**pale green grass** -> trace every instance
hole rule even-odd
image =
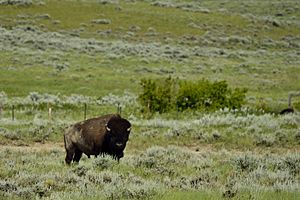
[[[93,96],[101,96],[110,92],[119,93],[128,90],[136,93],[140,92],[139,80],[144,77],[165,77],[170,75],[181,78],[197,80],[203,78],[214,80],[227,80],[232,87],[246,87],[249,91],[248,95],[258,99],[262,98],[266,99],[272,98],[276,101],[286,100],[288,91],[299,91],[299,71],[295,57],[291,63],[286,61],[291,60],[289,54],[293,52],[293,48],[281,49],[275,45],[265,49],[270,54],[263,57],[255,56],[248,56],[241,58],[232,58],[221,56],[211,56],[191,57],[182,62],[170,59],[158,58],[149,58],[145,63],[139,56],[132,56],[110,59],[107,52],[88,55],[84,53],[70,51],[62,53],[60,49],[41,51],[31,48],[22,51],[16,48],[14,52],[8,51],[0,51],[0,75],[1,81],[0,90],[4,91],[10,96],[24,96],[33,91],[55,94],[59,93],[68,95],[74,93]],[[138,1],[134,3],[127,3],[121,0],[119,4],[102,5],[94,1],[52,1],[45,1],[45,5],[35,5],[26,7],[10,6],[0,6],[1,17],[0,21],[2,26],[9,29],[17,25],[19,21],[26,21],[30,24],[38,26],[45,32],[54,32],[69,31],[73,32],[82,28],[79,38],[93,38],[113,42],[122,40],[132,26],[141,27],[132,38],[125,40],[129,44],[138,44],[142,41],[149,45],[157,41],[159,46],[165,44],[165,37],[172,40],[166,44],[190,48],[200,46],[196,43],[181,43],[182,36],[189,36],[200,37],[206,35],[216,37],[225,37],[236,36],[253,39],[256,43],[251,44],[208,44],[204,46],[208,48],[217,46],[221,49],[238,51],[236,53],[250,50],[254,52],[258,50],[257,45],[264,39],[270,38],[276,41],[286,36],[295,36],[300,34],[299,30],[294,24],[275,27],[269,24],[267,29],[262,28],[267,24],[261,20],[257,20],[254,25],[249,18],[241,16],[243,4],[234,1],[227,4],[210,1],[204,1],[202,6],[211,9],[210,13],[188,12],[180,9],[151,6],[149,2]],[[262,10],[270,6],[270,2],[259,2],[259,6],[249,2],[244,14],[257,14],[257,17],[264,17]],[[49,58],[59,52],[59,63],[69,62],[69,69],[58,73],[51,65],[54,61]],[[107,25],[92,24],[93,19],[110,19],[112,23]],[[113,32],[105,38],[96,32],[110,29]],[[49,60],[50,66],[40,63],[33,58],[38,54],[42,61]],[[157,35],[145,36],[151,26]],[[35,16],[48,14],[51,19],[40,19]],[[171,73],[161,73],[160,69],[176,69]],[[276,14],[282,4],[276,3],[276,9],[269,12]],[[222,6],[233,12],[224,12],[217,10]],[[192,22],[202,28],[195,28],[190,25]],[[251,67],[245,68],[239,66],[245,63]],[[28,19],[23,19],[19,16],[27,15]],[[55,19],[61,23],[54,24]],[[201,70],[194,70],[200,66]],[[277,51],[281,56],[275,55]],[[252,36],[255,31],[256,37]],[[285,4],[290,5],[292,1]]]
[[[212,191],[210,192],[205,191],[195,192],[178,192],[174,191],[176,192],[171,192],[164,195],[160,198],[157,199],[166,200],[173,200],[171,199],[178,200],[183,200],[187,199],[192,200],[197,200],[201,199],[206,200],[227,199],[240,200],[247,199],[251,198],[257,200],[267,200],[271,199],[278,200],[295,200],[299,198],[300,198],[300,194],[298,192],[292,193],[280,192],[276,193],[270,192],[252,192],[250,191],[242,192],[238,194],[231,198],[222,197],[224,196],[219,192]]]
[[[234,150],[230,151],[213,149],[202,149],[197,153],[190,149],[178,147],[153,147],[136,152],[126,151],[125,156],[119,163],[108,157],[88,158],[84,155],[79,165],[74,164],[70,166],[64,165],[64,151],[61,145],[48,143],[46,144],[38,144],[27,147],[0,146],[3,158],[0,162],[0,198],[21,199],[31,198],[52,199],[58,198],[63,199],[82,199],[87,197],[91,199],[109,199],[113,198],[122,199],[208,199],[223,199],[227,191],[231,191],[234,199],[252,198],[257,199],[298,199],[299,193],[295,188],[299,180],[287,174],[292,168],[282,168],[285,160],[292,155],[297,158],[296,153],[277,153],[273,151],[261,153],[253,149],[245,154]],[[245,165],[255,166],[244,171],[239,168],[240,164],[232,162],[240,158],[245,159]],[[270,177],[266,181],[262,177],[251,175],[257,170],[261,170],[260,165],[265,167],[265,175]],[[281,188],[269,185],[268,181],[272,182],[283,181]],[[256,160],[254,163],[241,155],[247,155]],[[288,184],[280,177],[285,176],[292,181]],[[290,165],[297,164],[295,160],[289,160]],[[248,181],[250,185],[245,185],[244,179]]]
[[[100,98],[110,93],[121,95],[127,90],[138,96],[141,90],[139,83],[142,78],[165,78],[169,76],[182,79],[197,80],[204,78],[211,80],[226,80],[230,87],[248,87],[248,104],[252,109],[266,107],[270,110],[277,112],[286,107],[288,91],[300,91],[299,78],[299,62],[297,58],[297,37],[300,33],[300,29],[296,24],[300,16],[295,7],[297,1],[218,1],[202,0],[199,5],[210,10],[209,13],[185,11],[179,8],[170,8],[151,6],[150,1],[137,1],[133,3],[119,0],[119,4],[102,5],[95,0],[89,1],[70,1],[46,0],[44,5],[34,5],[26,7],[12,6],[0,6],[0,25],[5,31],[14,30],[19,25],[38,27],[35,31],[46,33],[57,32],[64,36],[55,42],[75,41],[74,45],[79,45],[89,39],[93,42],[105,42],[106,46],[117,44],[123,46],[143,45],[151,51],[154,46],[162,54],[168,47],[171,51],[188,52],[187,59],[169,58],[160,55],[150,56],[140,56],[139,52],[131,54],[122,53],[89,51],[85,52],[66,47],[53,46],[42,50],[29,43],[15,45],[0,41],[0,91],[4,91],[11,100],[15,96],[25,98],[30,92],[49,93],[59,96],[77,94]],[[65,126],[83,120],[83,104],[68,108],[53,106],[53,119],[49,120],[47,106],[39,110],[33,107],[17,108],[15,112],[15,121],[11,121],[11,108],[5,108],[0,117],[0,156],[0,199],[178,199],[224,199],[223,194],[228,190],[235,192],[232,199],[300,199],[300,193],[296,190],[299,185],[299,114],[287,116],[265,115],[253,115],[249,113],[227,114],[216,113],[212,114],[195,112],[158,114],[149,115],[140,112],[140,105],[132,104],[122,109],[122,115],[132,121],[133,129],[123,158],[119,164],[109,159],[105,160],[83,157],[79,165],[65,166],[64,161],[63,134]],[[88,105],[87,118],[117,112],[116,105]],[[111,24],[95,24],[91,22],[96,19],[111,19]],[[31,31],[23,31],[19,36],[21,40],[30,36]],[[67,65],[66,69],[59,71],[56,64]],[[171,2],[192,3],[200,3],[194,1],[183,0]],[[50,19],[42,19],[37,16],[49,14]],[[98,32],[111,30],[111,34],[102,35]],[[48,38],[39,38],[41,46]],[[192,55],[197,49],[201,51],[199,56]],[[239,160],[245,161],[245,165],[237,164]],[[299,103],[300,99],[295,97],[294,102]],[[138,27],[136,31],[131,29],[132,26]]]

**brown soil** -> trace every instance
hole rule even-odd
[[[52,143],[49,142],[45,143],[37,143],[22,145],[6,144],[2,145],[1,143],[0,148],[1,149],[8,149],[18,151],[34,152],[38,151],[42,151],[49,152],[54,150],[57,151],[64,151],[64,144],[62,143]]]

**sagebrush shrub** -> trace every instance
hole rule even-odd
[[[32,0],[1,0],[0,3],[0,5],[13,5],[24,6],[28,6],[33,4]]]
[[[233,159],[233,164],[236,169],[242,171],[252,171],[256,169],[259,165],[259,160],[254,156],[250,154],[246,154],[237,157]]]
[[[103,169],[110,169],[117,164],[117,161],[113,159],[113,157],[109,155],[102,155],[104,156],[100,156],[93,161],[93,165],[98,168]]]

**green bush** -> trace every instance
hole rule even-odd
[[[144,79],[140,82],[143,90],[141,94],[139,95],[139,99],[145,111],[162,113],[177,109],[177,110],[182,111],[189,109],[194,110],[213,111],[224,108],[235,109],[239,109],[244,104],[245,100],[246,89],[241,89],[237,88],[233,90],[229,88],[226,81],[220,81],[212,82],[203,79],[195,82],[189,81],[178,81],[169,77],[163,80]]]
[[[143,93],[139,95],[139,99],[141,103],[146,110],[146,111],[163,113],[171,110],[173,105],[172,102],[172,97],[173,87],[175,84],[174,80],[173,80],[169,77],[168,79],[162,80],[142,79],[141,81],[141,85],[143,89]]]

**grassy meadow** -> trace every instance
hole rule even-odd
[[[146,0],[0,0],[0,195],[0,199],[202,199],[300,199],[300,52],[300,3],[296,0],[251,1],[243,0],[168,0],[164,1]],[[193,81],[204,79],[212,81],[226,81],[230,88],[247,88],[245,105],[239,110],[222,109],[215,112],[204,112],[189,110],[183,112],[173,111],[161,114],[143,112],[138,97],[142,91],[141,82],[142,78],[163,79],[169,77],[175,79]],[[123,157],[119,163],[108,156],[93,158],[83,157],[78,165],[66,166],[64,160],[63,132],[70,124],[84,120],[84,104],[87,104],[87,118],[117,112],[117,107],[122,108],[122,115],[132,123],[133,129]],[[299,94],[291,99],[296,113],[285,115],[277,115],[281,110],[288,107],[288,97],[290,93]]]

